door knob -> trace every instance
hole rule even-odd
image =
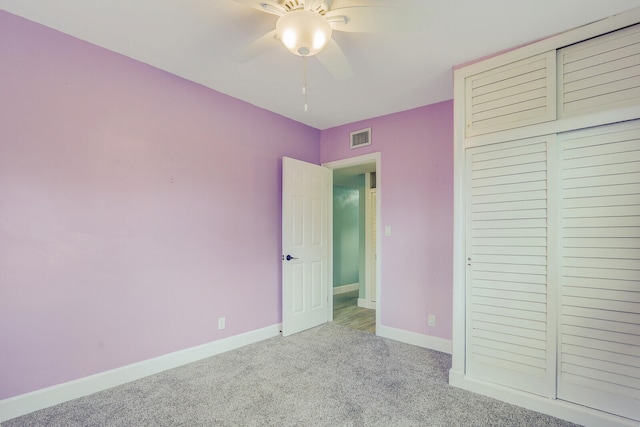
[[[290,255],[286,255],[286,258],[283,254],[283,260],[292,261],[290,260],[299,259]]]

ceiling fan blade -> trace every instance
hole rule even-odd
[[[276,36],[276,29],[265,34],[251,43],[243,49],[235,53],[231,58],[238,62],[246,62],[273,48],[277,47],[280,43]]]
[[[343,51],[337,43],[332,39],[327,46],[318,54],[316,56],[322,65],[338,80],[345,80],[353,75],[353,70]]]
[[[235,2],[251,8],[279,16],[285,15],[286,11],[277,1],[269,0],[234,0]]]
[[[333,29],[338,31],[370,33],[371,32],[395,32],[416,31],[424,28],[427,20],[427,15],[424,10],[404,7],[382,6],[348,6],[330,10],[326,15]]]

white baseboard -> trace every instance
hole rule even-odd
[[[281,328],[280,324],[270,326],[209,343],[171,353],[136,363],[39,390],[6,399],[0,401],[0,422],[4,421],[42,409],[91,394],[154,374],[190,363],[279,335]]]
[[[376,309],[376,303],[362,298],[359,298],[357,302],[357,306],[360,307],[370,309]]]
[[[532,394],[495,384],[471,378],[458,371],[450,370],[450,384],[454,386],[528,409],[588,427],[639,427],[638,422],[583,406],[561,400],[548,398]]]
[[[338,286],[333,288],[333,295],[336,295],[348,292],[359,290],[359,283],[353,283],[355,284],[350,284]]]
[[[452,353],[452,341],[441,338],[430,336],[408,331],[381,325],[376,327],[376,335],[409,344],[442,352],[450,354]]]

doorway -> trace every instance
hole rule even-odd
[[[380,298],[379,274],[381,261],[380,244],[377,238],[380,221],[380,152],[327,163],[323,165],[333,170],[334,189],[333,210],[333,227],[336,231],[332,237],[333,280],[329,292],[331,303],[329,318],[338,324],[373,333],[378,329]],[[348,208],[357,210],[357,214],[347,212]]]

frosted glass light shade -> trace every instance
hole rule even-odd
[[[315,12],[301,9],[285,13],[278,20],[276,26],[277,35],[286,48],[291,52],[300,56],[312,56],[317,54],[322,51],[330,41],[332,33],[331,27],[327,19]]]

